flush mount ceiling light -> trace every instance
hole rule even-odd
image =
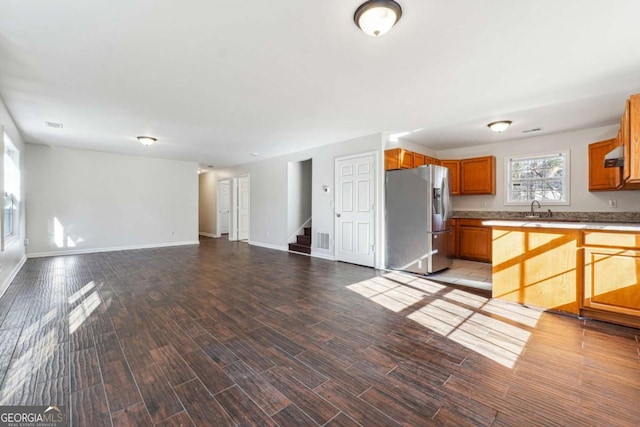
[[[149,146],[153,144],[157,141],[157,139],[152,137],[146,136],[138,136],[137,138],[139,142],[145,146]]]
[[[500,133],[506,130],[512,123],[512,121],[497,121],[495,122],[489,123],[487,126],[493,131],[497,133]]]
[[[354,22],[365,34],[376,37],[380,36],[388,32],[398,21],[402,15],[402,10],[400,5],[396,2],[392,0],[369,0],[359,6],[354,15]]]

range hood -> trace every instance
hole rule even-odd
[[[624,152],[622,146],[618,146],[605,155],[604,160],[604,168],[617,167],[624,167]]]

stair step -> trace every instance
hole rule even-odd
[[[311,236],[307,235],[298,235],[297,237],[296,235],[297,242],[295,243],[308,246],[311,246]]]
[[[289,243],[289,250],[291,251],[309,254],[311,253],[311,247],[307,245],[303,245],[295,243]]]
[[[311,227],[304,227],[304,235],[307,236],[311,236]]]

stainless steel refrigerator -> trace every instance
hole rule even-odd
[[[451,266],[452,261],[448,256],[448,242],[451,231],[451,198],[449,180],[449,169],[434,164],[411,169],[386,171],[386,250],[387,268],[422,274],[433,273]]]

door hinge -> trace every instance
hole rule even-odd
[[[375,252],[375,245],[371,245],[371,248],[372,252]]]

